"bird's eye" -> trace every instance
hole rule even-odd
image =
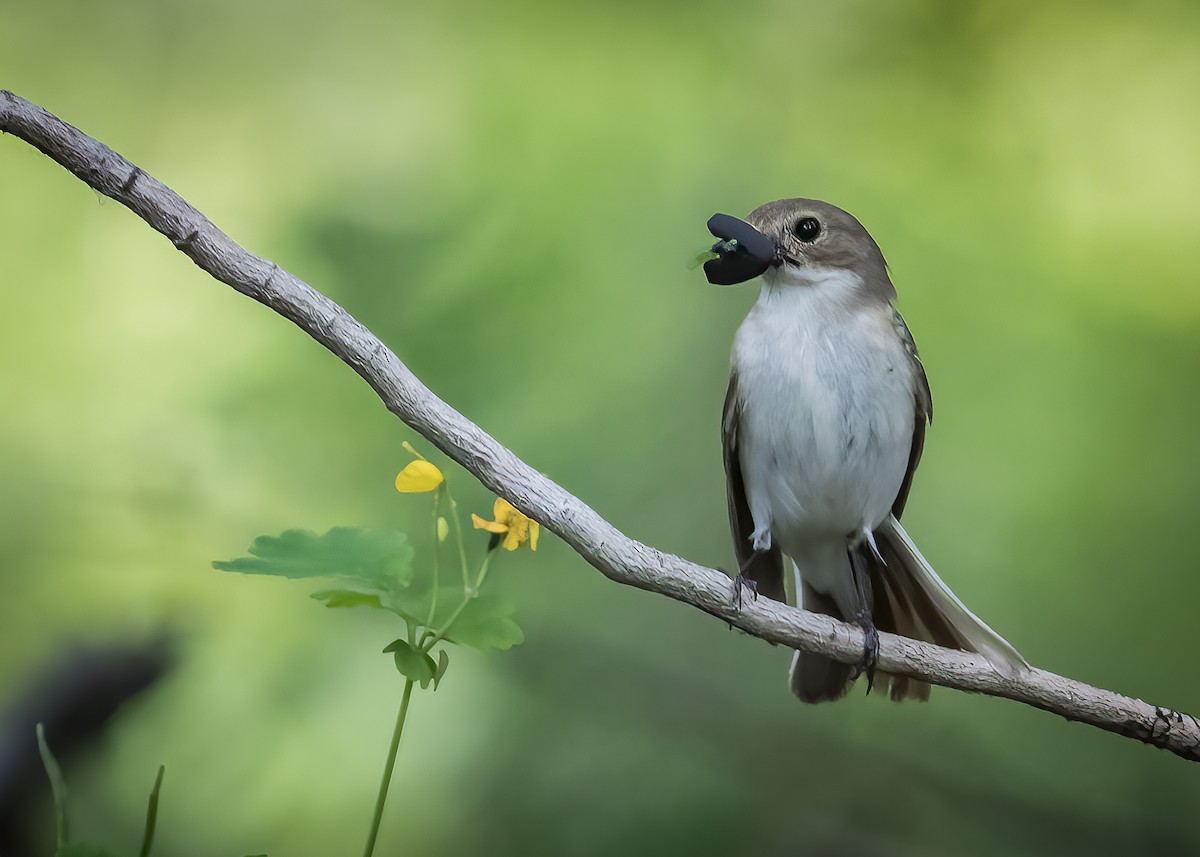
[[[818,220],[812,217],[803,217],[796,222],[793,227],[793,232],[797,238],[804,242],[812,242],[817,238],[821,230],[821,226]]]

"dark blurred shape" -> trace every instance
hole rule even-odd
[[[712,246],[712,252],[717,253],[718,257],[705,262],[703,268],[709,283],[719,285],[733,285],[747,281],[764,273],[771,265],[776,263],[776,249],[774,243],[750,224],[732,216],[718,213],[712,216],[707,223],[710,233],[721,240]]]
[[[38,753],[35,731],[37,723],[43,723],[48,744],[60,763],[66,763],[97,743],[114,714],[126,703],[159,682],[176,661],[177,647],[175,638],[161,633],[152,638],[135,643],[77,646],[67,649],[36,674],[36,679],[13,695],[0,716],[0,857],[24,857],[35,853],[36,844],[44,841],[52,831],[35,829],[43,817],[38,809],[50,799],[50,787]]]

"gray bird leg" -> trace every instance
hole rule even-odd
[[[769,551],[769,546],[764,549],[757,548],[757,543],[754,550],[740,566],[737,574],[733,579],[733,599],[735,608],[738,612],[742,610],[744,590],[749,590],[754,600],[758,597],[758,583],[746,575],[747,570],[757,558]]]
[[[863,656],[859,668],[867,677],[867,694],[872,688],[879,651],[879,636],[873,620],[872,609],[872,599],[867,558],[860,549],[861,544],[848,549],[857,596],[858,607],[852,619],[862,628],[864,635]]]

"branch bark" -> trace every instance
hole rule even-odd
[[[734,610],[730,580],[726,575],[648,546],[624,535],[580,500],[521,460],[426,387],[378,338],[337,304],[283,268],[242,248],[175,192],[109,148],[43,109],[7,91],[0,90],[0,130],[21,138],[66,168],[93,189],[125,205],[211,276],[284,316],[348,365],[372,387],[389,410],[475,476],[480,482],[559,536],[608,579],[667,596],[693,606],[766,641],[825,655],[845,663],[856,663],[863,649],[862,633],[857,627],[763,598],[746,602],[740,611]],[[1151,704],[1036,668],[1012,677],[1000,676],[983,657],[882,633],[878,669],[947,687],[1010,699],[1165,749],[1191,761],[1200,761],[1200,723],[1194,716]]]

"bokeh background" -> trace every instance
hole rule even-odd
[[[311,281],[379,333],[433,389],[633,536],[705,564],[730,567],[718,425],[731,337],[756,289],[713,289],[685,263],[707,244],[706,217],[797,194],[828,199],[856,213],[883,246],[931,378],[938,411],[905,521],[924,551],[962,598],[1039,666],[1165,705],[1200,712],[1196,659],[1200,266],[1200,7],[1193,3],[820,2],[488,3],[4,2],[0,84],[55,111],[174,187],[239,241]],[[173,645],[174,661],[151,689],[120,709],[101,736],[64,761],[78,836],[133,853],[156,765],[166,763],[157,855],[357,853],[362,844],[401,685],[381,647],[396,634],[386,617],[320,608],[302,584],[217,573],[209,561],[240,555],[256,534],[348,524],[425,528],[427,501],[391,489],[409,433],[347,368],[278,317],[209,279],[119,204],[104,200],[18,139],[0,140],[0,390],[0,697],[7,706],[85,649]],[[440,691],[415,698],[380,852],[431,855],[1196,853],[1200,770],[1168,754],[1005,701],[940,690],[925,706],[854,695],[836,706],[800,707],[785,689],[788,655],[667,599],[611,584],[550,536],[537,552],[501,557],[494,584],[517,602],[528,641],[507,653],[458,653]],[[488,511],[492,499],[462,471],[447,468],[465,511]],[[48,787],[29,820],[52,838]]]

